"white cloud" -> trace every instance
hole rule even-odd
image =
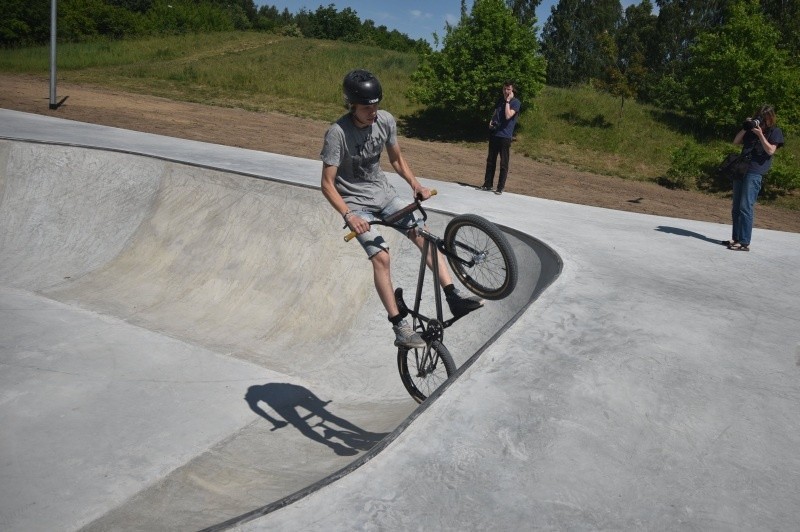
[[[429,19],[433,17],[434,16],[430,13],[426,13],[420,10],[412,10],[409,12],[412,17],[418,19],[422,18],[423,19]]]

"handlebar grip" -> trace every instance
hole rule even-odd
[[[357,234],[355,231],[351,231],[351,232],[344,236],[344,242],[348,242],[357,236]],[[438,192],[435,188],[430,190],[431,196],[434,196],[438,194]],[[410,208],[414,206],[414,204],[412,204],[405,208],[407,209]],[[398,213],[394,213],[394,215],[400,214]]]

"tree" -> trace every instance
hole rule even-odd
[[[600,46],[604,48],[606,54],[611,60],[607,66],[603,80],[597,84],[598,88],[604,89],[614,96],[620,97],[620,113],[621,113],[626,99],[634,98],[636,95],[636,90],[631,81],[636,71],[636,67],[630,68],[621,60],[618,45],[611,35],[603,34],[599,41]]]
[[[574,23],[575,15],[580,0],[560,0],[556,6],[551,7],[551,13],[542,31],[542,51],[547,63],[547,80],[548,84],[561,87],[567,86],[574,82],[573,68],[574,58],[573,52],[577,37],[577,30]]]
[[[304,18],[305,23],[299,24],[305,36],[320,39],[336,40],[359,41],[361,34],[361,21],[355,11],[348,7],[338,12],[334,4],[330,4],[326,7],[319,6],[314,13],[306,12]]]
[[[465,115],[476,120],[483,120],[494,103],[505,80],[512,79],[522,97],[532,99],[544,86],[545,63],[539,52],[533,26],[523,26],[502,0],[475,0],[470,14],[462,13],[461,21],[455,26],[447,25],[441,51],[433,52],[422,56],[417,70],[412,76],[414,84],[408,95],[414,101],[452,113]]]
[[[535,13],[536,10],[541,3],[541,0],[506,0],[506,4],[523,27],[524,26],[534,26],[537,21]]]
[[[792,66],[787,51],[777,48],[781,33],[765,18],[757,0],[740,0],[730,5],[725,11],[722,26],[699,35],[696,42],[690,49],[690,59],[687,70],[686,83],[690,100],[689,109],[702,125],[719,130],[738,123],[760,105],[767,102],[775,105],[783,124],[790,130],[795,130],[800,121],[800,72]]]
[[[605,61],[602,72],[594,80],[594,86],[620,98],[620,113],[622,112],[626,99],[634,99],[646,86],[648,73],[645,63],[646,52],[653,47],[656,17],[652,13],[652,3],[648,0],[643,0],[639,6],[632,5],[627,8],[622,22],[614,32],[607,30],[594,36],[596,51],[596,60],[599,64]]]
[[[630,96],[635,97],[647,94],[649,86],[656,81],[652,77],[652,72],[647,65],[647,58],[653,56],[658,47],[656,36],[656,30],[657,16],[652,13],[653,5],[649,0],[642,0],[641,4],[628,6],[625,11],[622,23],[614,36],[617,54],[615,64],[612,68],[618,81],[624,83]]]
[[[761,3],[767,18],[773,23],[780,32],[782,36],[781,43],[781,48],[785,49],[789,54],[790,59],[795,66],[800,66],[800,3],[796,0],[762,0]]]
[[[585,83],[593,79],[602,78],[610,59],[607,54],[608,48],[603,44],[608,35],[614,35],[622,17],[622,12],[619,0],[559,0],[558,4],[551,9],[551,14],[543,29],[542,40],[542,50],[548,65],[547,72],[547,83],[558,86]]]
[[[3,15],[0,19],[0,46],[23,46],[37,44],[45,41],[49,38],[50,24],[50,3],[45,0],[6,0],[3,7]]]
[[[684,80],[691,48],[699,34],[718,26],[721,20],[723,8],[731,0],[656,0],[659,10],[656,26],[656,45],[649,49],[645,60],[646,68],[650,73],[648,86],[644,94],[644,99],[661,107],[671,109],[682,109],[686,100],[686,90]]]

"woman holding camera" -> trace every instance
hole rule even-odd
[[[732,250],[749,251],[754,218],[755,205],[762,183],[763,176],[769,171],[774,153],[785,143],[781,129],[776,126],[776,113],[772,105],[764,105],[750,118],[746,119],[733,141],[734,145],[742,145],[742,155],[749,156],[750,160],[749,168],[743,178],[733,180],[732,208],[732,239],[721,242]]]

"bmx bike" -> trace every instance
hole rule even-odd
[[[395,289],[395,298],[401,313],[406,313],[412,317],[412,326],[426,342],[425,348],[398,347],[397,362],[400,375],[405,388],[418,403],[422,402],[456,371],[454,360],[443,342],[444,330],[467,314],[444,319],[439,274],[439,254],[431,251],[436,249],[446,258],[455,276],[468,290],[487,300],[503,299],[513,292],[517,282],[518,270],[514,252],[501,230],[493,223],[475,214],[456,215],[446,226],[443,238],[431,233],[425,225],[427,214],[421,204],[422,199],[418,198],[413,202],[384,220],[373,220],[370,225],[383,225],[407,232],[397,224],[408,214],[418,211],[421,217],[416,217],[414,231],[424,239],[423,243],[415,298],[413,308],[408,307],[404,301],[402,288]],[[425,259],[430,256],[436,317],[425,316],[420,311],[424,282],[429,263]],[[345,236],[345,242],[355,238],[356,232],[351,232]]]

